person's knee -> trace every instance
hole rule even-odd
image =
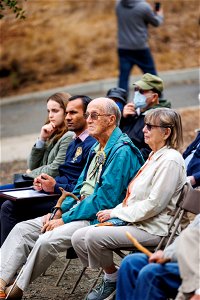
[[[39,235],[39,236],[36,242],[36,244],[37,246],[46,248],[50,243],[51,245],[51,239],[46,234],[43,234]]]
[[[97,228],[93,227],[95,228],[91,228],[86,232],[85,237],[85,241],[86,247],[90,247],[91,248],[96,247],[102,242],[103,242],[101,238],[100,239],[98,233],[95,229]]]
[[[9,214],[10,215],[15,208],[15,204],[11,201],[9,200],[7,200],[2,204],[1,209],[1,217],[2,217]]]
[[[147,280],[147,281],[151,280],[152,281],[157,277],[162,275],[161,268],[162,270],[162,265],[155,263],[150,263],[148,264],[142,268],[139,274],[139,279],[143,280]]]
[[[143,265],[147,264],[148,262],[146,255],[139,253],[136,253],[128,255],[122,260],[122,262],[120,266],[120,272],[126,271],[124,272],[129,272],[129,270],[134,272],[135,267],[137,269],[138,269],[138,265],[141,265],[143,268]]]
[[[80,230],[82,229],[75,231],[72,236],[71,239],[72,246],[75,250],[79,248],[80,242],[82,236],[83,235],[79,232],[83,230]]]

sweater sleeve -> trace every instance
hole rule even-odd
[[[164,17],[156,14],[152,9],[150,5],[151,4],[145,3],[144,4],[144,19],[145,21],[153,26],[157,27],[163,23],[164,19]]]
[[[33,169],[29,175],[30,176],[36,177],[42,173],[45,173],[53,177],[57,176],[58,174],[58,166],[65,162],[66,151],[72,139],[73,133],[71,132],[67,132],[53,147],[48,155],[48,159],[47,159],[49,163],[44,165],[40,166],[40,164],[47,150],[45,147],[41,148],[37,148],[33,147],[31,153],[31,155],[29,161],[29,168],[33,168]]]

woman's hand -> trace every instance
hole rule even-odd
[[[111,215],[112,209],[108,209],[106,210],[100,211],[96,214],[98,221],[102,223],[110,219],[111,217]]]
[[[53,134],[54,131],[55,133],[56,127],[53,122],[51,122],[45,125],[41,128],[40,137],[39,136],[40,140],[45,141]]]
[[[28,168],[26,171],[26,174],[30,174],[31,172],[30,168],[29,170]]]

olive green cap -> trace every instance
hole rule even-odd
[[[141,89],[146,90],[150,90],[154,89],[160,92],[164,91],[163,90],[163,80],[159,77],[155,75],[149,74],[151,73],[145,73],[140,80],[135,82],[133,85],[136,85],[140,87]]]

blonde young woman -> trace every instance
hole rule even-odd
[[[180,115],[175,110],[164,108],[157,108],[148,112],[145,117],[145,125],[143,129],[145,142],[149,145],[152,150],[148,159],[130,183],[128,187],[127,194],[123,202],[114,208],[100,211],[97,214],[98,221],[103,224],[105,222],[122,224],[122,226],[91,226],[77,230],[72,237],[72,244],[77,254],[81,260],[84,266],[94,268],[103,267],[105,274],[102,283],[88,295],[88,300],[97,300],[110,299],[115,294],[117,275],[117,269],[114,263],[112,249],[123,247],[129,247],[133,246],[126,236],[126,231],[130,232],[137,240],[145,246],[156,246],[159,242],[162,236],[168,235],[168,226],[172,217],[172,213],[175,207],[183,186],[186,181],[186,173],[184,161],[182,155],[177,151],[180,147],[182,140],[182,128]]]

